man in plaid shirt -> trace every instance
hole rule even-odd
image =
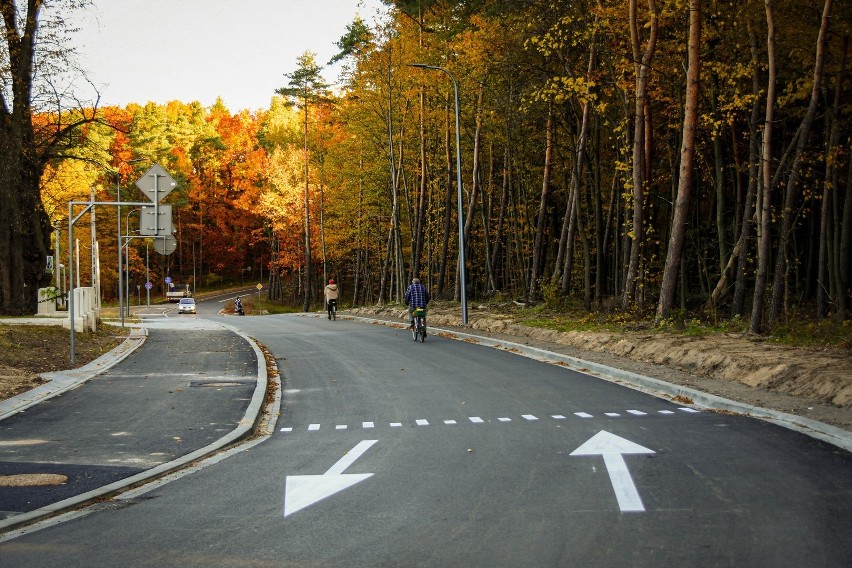
[[[431,300],[429,292],[424,285],[420,282],[419,278],[413,278],[411,284],[407,289],[404,296],[404,304],[408,306],[409,325],[413,328],[413,311],[417,308],[425,308]]]

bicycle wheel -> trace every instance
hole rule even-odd
[[[334,321],[336,321],[336,305],[333,305],[331,311],[331,319]]]
[[[419,330],[419,324],[417,320],[417,318],[415,318],[411,329],[412,335],[412,339],[417,342]]]
[[[425,342],[426,334],[426,328],[425,324],[421,324],[418,329],[420,340],[421,342]]]

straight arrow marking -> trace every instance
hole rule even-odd
[[[605,431],[600,431],[570,454],[571,456],[598,455],[602,456],[621,511],[626,512],[643,512],[645,509],[623,457],[623,454],[654,454],[654,451]]]
[[[284,516],[286,517],[323,499],[354,485],[372,476],[372,473],[360,474],[343,474],[343,471],[368,450],[378,440],[364,440],[359,443],[322,475],[309,475],[287,476],[285,483],[284,510]]]

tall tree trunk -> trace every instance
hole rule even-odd
[[[771,238],[770,234],[771,218],[772,173],[771,168],[772,146],[772,135],[776,95],[776,70],[774,12],[772,0],[764,0],[767,25],[767,56],[768,78],[767,83],[763,141],[762,166],[762,197],[761,201],[758,267],[755,276],[755,283],[750,324],[750,333],[760,333],[762,327],[766,285],[771,253]]]
[[[449,109],[450,101],[448,96],[445,109],[445,161],[447,174],[445,179],[446,187],[444,206],[443,240],[442,245],[437,287],[437,294],[440,298],[444,293],[449,253],[449,245],[453,205],[453,163],[451,152],[450,113]]]
[[[554,122],[553,101],[548,104],[548,110],[546,130],[546,141],[544,166],[541,196],[536,225],[536,232],[533,250],[529,289],[527,298],[531,303],[538,298],[539,280],[543,271],[543,264],[544,243],[546,228],[547,207],[551,188],[551,177]]]
[[[305,235],[304,239],[305,245],[305,281],[303,301],[303,312],[309,311],[312,297],[312,272],[310,235],[309,184],[309,160],[308,137],[308,112],[307,97],[306,95],[304,106],[304,176],[305,180],[304,193],[304,227]]]
[[[14,2],[0,2],[8,58],[4,63],[10,71],[10,81],[0,93],[0,162],[3,166],[0,170],[0,315],[29,315],[37,312],[38,288],[49,283],[49,276],[46,272],[46,260],[50,246],[51,226],[40,197],[40,184],[43,162],[37,151],[33,129],[31,110],[31,95],[34,71],[33,65],[41,1],[29,0],[23,24],[19,25],[17,10]],[[11,93],[12,101],[5,99]]]
[[[827,311],[826,298],[831,287],[830,276],[833,271],[829,270],[829,245],[831,236],[829,211],[838,197],[836,166],[839,155],[838,145],[840,133],[839,121],[841,86],[843,82],[848,42],[848,37],[844,37],[841,63],[836,82],[833,103],[829,109],[830,128],[826,153],[826,171],[820,213],[819,248],[818,256],[816,300],[817,308],[817,318],[822,318]],[[838,305],[843,301],[838,292]]]
[[[847,162],[847,179],[845,189],[844,205],[843,209],[840,240],[838,248],[839,252],[839,267],[840,289],[838,293],[838,321],[845,321],[848,308],[852,303],[852,159]],[[847,148],[852,144],[852,139],[847,139]]]
[[[802,167],[804,149],[807,143],[810,131],[817,109],[821,88],[827,30],[829,25],[832,0],[825,0],[821,24],[816,47],[816,58],[810,102],[805,116],[799,129],[799,135],[791,169],[785,191],[779,249],[774,275],[772,301],[769,317],[770,323],[774,323],[779,318],[783,299],[787,284],[785,276],[787,272],[786,262],[790,237],[793,227],[795,198],[797,194],[797,188]]]
[[[742,242],[740,253],[738,259],[734,294],[731,307],[731,317],[743,314],[745,301],[747,274],[754,222],[754,206],[760,174],[760,151],[757,126],[760,116],[760,69],[758,53],[757,37],[749,19],[748,26],[752,67],[752,92],[754,99],[749,124],[749,177],[745,200],[743,207],[740,235]]]
[[[643,226],[644,220],[643,207],[646,178],[646,153],[645,149],[647,141],[646,118],[647,95],[650,72],[656,45],[658,30],[658,15],[654,0],[648,0],[650,15],[650,34],[645,52],[640,59],[639,52],[640,36],[636,4],[637,0],[630,0],[630,29],[633,52],[636,90],[635,97],[633,152],[633,218],[629,262],[625,279],[622,305],[625,309],[635,300],[640,261],[640,252],[643,242]]]
[[[689,20],[688,63],[686,93],[678,189],[670,237],[662,281],[660,298],[656,315],[656,321],[669,317],[674,300],[679,270],[684,248],[686,225],[689,215],[693,191],[693,168],[700,87],[700,53],[702,8],[700,0],[689,0]]]

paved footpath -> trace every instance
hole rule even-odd
[[[173,320],[149,320],[118,348],[83,368],[44,375],[52,381],[20,396],[0,402],[0,531],[30,523],[116,493],[182,467],[252,434],[260,417],[266,389],[266,364],[262,353],[254,342],[237,330],[206,320]]]

